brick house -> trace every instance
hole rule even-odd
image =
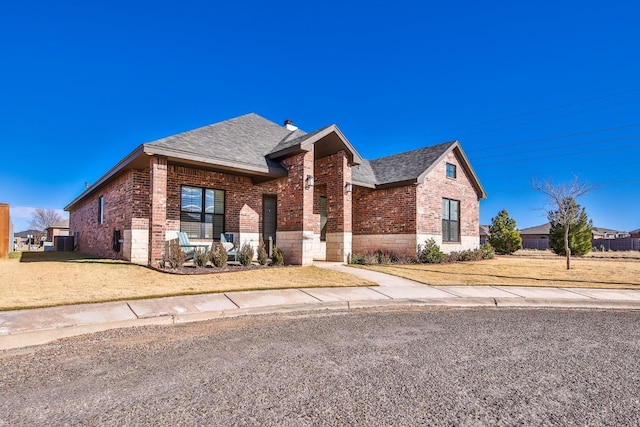
[[[288,264],[310,265],[314,259],[346,261],[351,253],[383,249],[414,256],[417,244],[432,237],[447,251],[478,247],[479,203],[486,195],[457,140],[447,143],[369,161],[362,158],[335,124],[306,134],[287,120],[283,127],[253,113],[140,145],[64,208],[70,215],[70,233],[75,236],[78,251],[157,266],[163,258],[167,236],[178,231],[186,232],[193,243],[210,243],[224,233],[231,234],[237,244],[248,243],[256,247],[260,240],[273,243],[282,249]]]

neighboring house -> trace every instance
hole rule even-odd
[[[633,239],[633,232],[629,233],[600,227],[592,227],[592,245],[594,249],[605,250],[635,250],[639,247],[640,243]],[[548,223],[543,225],[527,228],[519,231],[522,238],[522,249],[535,249],[544,250],[549,249],[549,236],[551,225]]]
[[[383,249],[414,257],[418,244],[432,237],[446,252],[478,247],[479,202],[486,194],[458,142],[454,141],[369,161],[362,158],[335,124],[307,134],[287,121],[281,126],[253,113],[239,117],[140,145],[64,208],[70,213],[70,231],[76,238],[77,250],[112,258],[123,258],[139,264],[159,265],[163,259],[166,238],[178,231],[185,232],[193,243],[211,243],[223,233],[231,234],[235,243],[257,246],[260,240],[273,242],[283,251],[287,263],[307,265],[318,259],[346,262],[351,253]]]
[[[69,220],[66,220],[59,222],[52,225],[45,230],[46,234],[46,241],[50,242],[54,242],[54,238],[57,236],[69,236]]]
[[[609,229],[598,227],[592,227],[592,239],[612,239],[629,237],[629,233],[622,231]]]
[[[29,248],[29,240],[32,240],[32,245],[39,246],[41,240],[44,235],[42,231],[37,230],[33,229],[28,230],[14,233],[14,239],[16,243],[15,251],[21,251]],[[31,239],[28,237],[31,236]]]
[[[489,242],[490,238],[490,225],[480,225],[479,228],[480,245],[485,244],[483,243]]]
[[[630,236],[630,237],[635,238],[640,238],[640,228],[629,232]]]
[[[532,249],[545,250],[549,249],[549,236],[551,227],[550,222],[542,225],[526,228],[519,231],[522,241],[522,249]]]

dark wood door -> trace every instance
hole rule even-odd
[[[274,246],[276,245],[276,236],[277,214],[277,200],[276,196],[265,196],[263,198],[263,240],[268,251],[269,249],[269,238],[271,238]]]

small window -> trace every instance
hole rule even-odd
[[[449,178],[456,178],[456,165],[455,165],[448,163],[446,165],[446,176]]]
[[[104,222],[104,196],[100,196],[99,198],[98,215],[98,224],[103,224]]]

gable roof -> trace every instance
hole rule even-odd
[[[609,229],[607,228],[597,227],[593,226],[592,229],[592,233],[597,234],[625,234],[626,232],[618,230]]]
[[[373,188],[383,188],[412,183],[423,183],[426,175],[449,153],[455,150],[457,155],[471,182],[481,199],[486,198],[486,193],[471,166],[458,141],[456,140],[414,150],[363,162],[360,166],[352,169],[352,176],[354,184]]]
[[[47,229],[52,228],[56,228],[60,229],[65,228],[69,228],[69,219],[58,222],[57,222],[48,227],[47,228]]]
[[[547,236],[550,232],[551,224],[548,223],[541,225],[527,228],[519,230],[519,232],[522,236],[523,234],[527,235],[536,235],[540,234],[542,235],[547,234]]]

